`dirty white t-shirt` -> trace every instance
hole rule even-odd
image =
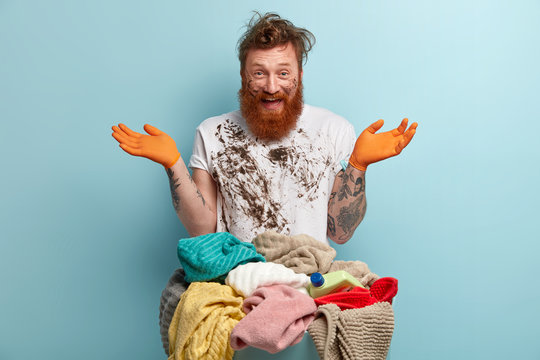
[[[217,231],[229,232],[242,241],[250,242],[257,235],[270,229],[286,235],[307,234],[322,242],[327,243],[327,211],[329,197],[336,175],[341,169],[340,161],[349,159],[356,139],[353,126],[345,119],[325,109],[304,105],[303,111],[294,129],[284,138],[277,141],[264,142],[256,139],[249,129],[240,112],[236,111],[207,119],[201,123],[197,129],[189,166],[206,170],[217,184]]]

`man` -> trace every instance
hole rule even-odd
[[[181,221],[191,236],[195,236],[220,231],[227,231],[244,241],[250,241],[259,233],[270,230],[289,235],[305,233],[326,244],[328,238],[341,244],[349,240],[364,216],[366,209],[365,186],[365,172],[368,165],[398,154],[405,148],[415,134],[417,124],[413,123],[407,130],[407,118],[398,127],[388,132],[376,133],[383,125],[383,120],[378,120],[363,131],[356,141],[352,124],[327,110],[303,104],[302,88],[303,64],[315,40],[314,35],[271,12],[262,16],[256,13],[238,44],[242,85],[239,93],[240,110],[205,120],[197,129],[190,165],[193,171],[191,176],[171,137],[149,124],[143,126],[148,135],[137,133],[122,124],[113,127],[113,137],[120,143],[120,147],[131,155],[146,157],[163,165],[169,177],[174,207]],[[340,160],[348,160],[348,165],[342,169]]]

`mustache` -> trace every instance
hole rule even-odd
[[[287,101],[291,98],[285,93],[280,91],[274,94],[271,94],[263,92],[258,92],[260,93],[255,94],[255,98],[257,101],[268,100],[272,99],[275,100],[283,100]]]

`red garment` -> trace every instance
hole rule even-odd
[[[390,277],[386,277],[376,280],[369,290],[361,287],[356,287],[348,292],[341,292],[333,293],[313,299],[318,306],[331,303],[338,305],[341,310],[359,308],[371,305],[378,302],[389,302],[391,305],[393,297],[397,294],[398,285],[398,280]]]

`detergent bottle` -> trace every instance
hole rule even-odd
[[[363,287],[359,281],[350,274],[343,270],[333,272],[323,275],[317,271],[311,275],[311,282],[308,286],[308,292],[312,298],[317,298],[331,293],[348,291],[357,286]]]

